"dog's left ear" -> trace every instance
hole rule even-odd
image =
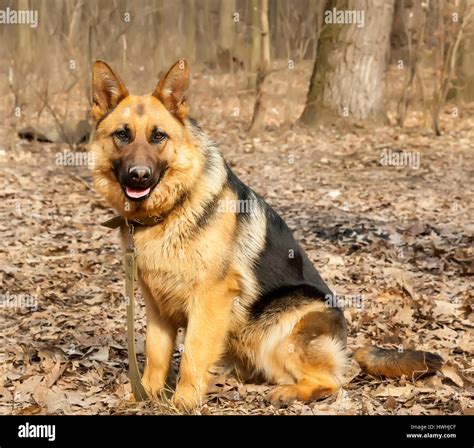
[[[162,80],[157,85],[152,95],[159,99],[172,115],[182,121],[186,118],[189,112],[189,108],[187,104],[187,95],[189,84],[189,68],[186,60],[181,59],[172,66]]]

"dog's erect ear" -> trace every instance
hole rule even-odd
[[[187,117],[189,110],[187,103],[187,95],[189,83],[189,69],[186,60],[182,59],[174,64],[163,78],[158,84],[152,94],[161,101],[171,114],[180,120],[184,119]]]
[[[95,121],[99,121],[103,118],[119,104],[124,98],[128,96],[128,92],[121,80],[105,62],[99,60],[95,62],[93,69],[92,82],[93,101],[92,116]]]

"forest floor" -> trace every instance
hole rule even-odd
[[[472,276],[474,272],[473,226],[474,119],[470,118],[450,122],[449,131],[439,137],[421,129],[387,127],[346,130],[271,126],[254,139],[247,137],[245,120],[200,116],[204,128],[218,142],[227,160],[242,180],[263,196],[284,218],[326,282],[341,298],[348,299],[345,314],[349,323],[348,352],[366,344],[403,349],[414,347],[439,353],[446,362],[442,372],[428,378],[379,379],[362,374],[353,360],[349,367],[345,385],[338,395],[310,404],[295,403],[279,410],[265,401],[270,385],[242,384],[233,377],[218,375],[200,414],[473,414],[473,405]],[[2,370],[0,389],[1,414],[144,414],[175,413],[169,404],[131,402],[128,377],[123,290],[122,256],[116,233],[98,225],[115,214],[94,191],[87,166],[58,166],[57,155],[68,149],[67,145],[24,141],[14,137],[14,125],[6,124],[0,128],[1,142],[12,141],[0,147],[2,174],[0,178],[0,281],[3,303],[1,324]],[[139,358],[143,366],[144,309],[140,299],[137,313]],[[403,167],[384,164],[384,155],[396,162],[401,153],[412,154]]]

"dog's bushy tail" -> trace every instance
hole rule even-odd
[[[439,355],[424,351],[412,350],[406,350],[400,351],[392,349],[384,349],[373,346],[365,346],[356,351],[354,357],[361,367],[363,371],[374,376],[381,376],[391,378],[397,378],[403,375],[416,378],[429,374],[434,373],[441,368],[443,364],[443,360]]]

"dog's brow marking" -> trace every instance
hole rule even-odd
[[[136,111],[137,114],[141,116],[142,115],[145,113],[145,107],[143,103],[139,103],[137,106]]]

